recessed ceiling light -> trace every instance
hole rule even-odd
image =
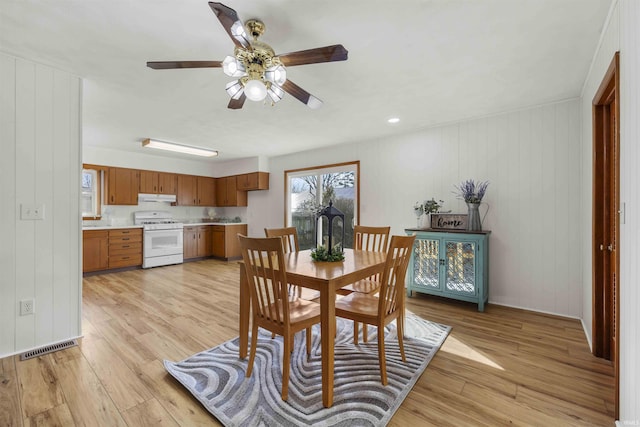
[[[397,117],[392,117],[387,120],[387,122],[391,124],[395,124],[399,122],[401,120]]]

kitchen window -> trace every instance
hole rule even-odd
[[[352,162],[285,171],[286,194],[285,207],[286,216],[285,221],[286,226],[295,226],[297,230],[300,249],[314,248],[316,243],[316,232],[321,233],[322,229],[316,231],[315,222],[315,213],[320,206],[327,206],[331,199],[333,206],[344,213],[345,238],[344,247],[348,248],[353,247],[353,226],[359,221],[359,161]],[[341,234],[341,229],[333,231]]]
[[[92,168],[85,164],[81,176],[81,203],[80,201],[82,217],[84,220],[99,219],[101,216],[101,208],[102,182],[103,172],[101,168]]]

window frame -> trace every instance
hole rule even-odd
[[[102,218],[101,208],[103,203],[102,204],[103,187],[105,172],[108,168],[104,166],[95,165],[91,164],[83,164],[82,167],[81,174],[84,173],[84,170],[96,170],[96,181],[95,185],[96,195],[96,215],[86,216],[82,215],[82,220],[97,220]],[[83,176],[80,176],[81,181]],[[82,185],[82,180],[79,184]],[[81,191],[82,195],[82,188]]]
[[[292,178],[314,174],[319,175],[329,173],[342,172],[354,170],[355,174],[354,187],[355,185],[354,216],[354,225],[360,224],[360,160],[352,161],[303,168],[284,170],[284,221],[285,227],[291,226],[292,222],[291,203],[291,196],[290,191]],[[322,192],[318,191],[318,197],[321,197]]]

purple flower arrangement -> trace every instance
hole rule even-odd
[[[481,203],[484,196],[489,183],[488,181],[481,182],[480,180],[477,184],[474,180],[470,179],[463,182],[457,186],[453,186],[458,190],[454,192],[458,197],[458,198],[462,199],[467,203]]]

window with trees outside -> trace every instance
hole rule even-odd
[[[94,168],[89,165],[83,165],[81,180],[81,211],[83,219],[99,219],[101,216],[101,188],[103,171],[99,168]]]
[[[285,207],[287,226],[295,226],[298,234],[299,244],[301,250],[313,248],[316,246],[316,235],[322,236],[323,227],[327,227],[326,221],[319,221],[316,225],[316,213],[330,202],[345,215],[344,225],[345,229],[344,248],[353,248],[353,228],[359,218],[358,210],[359,202],[359,161],[348,163],[285,171],[286,194]],[[333,241],[341,241],[343,223],[336,219],[333,230]]]

